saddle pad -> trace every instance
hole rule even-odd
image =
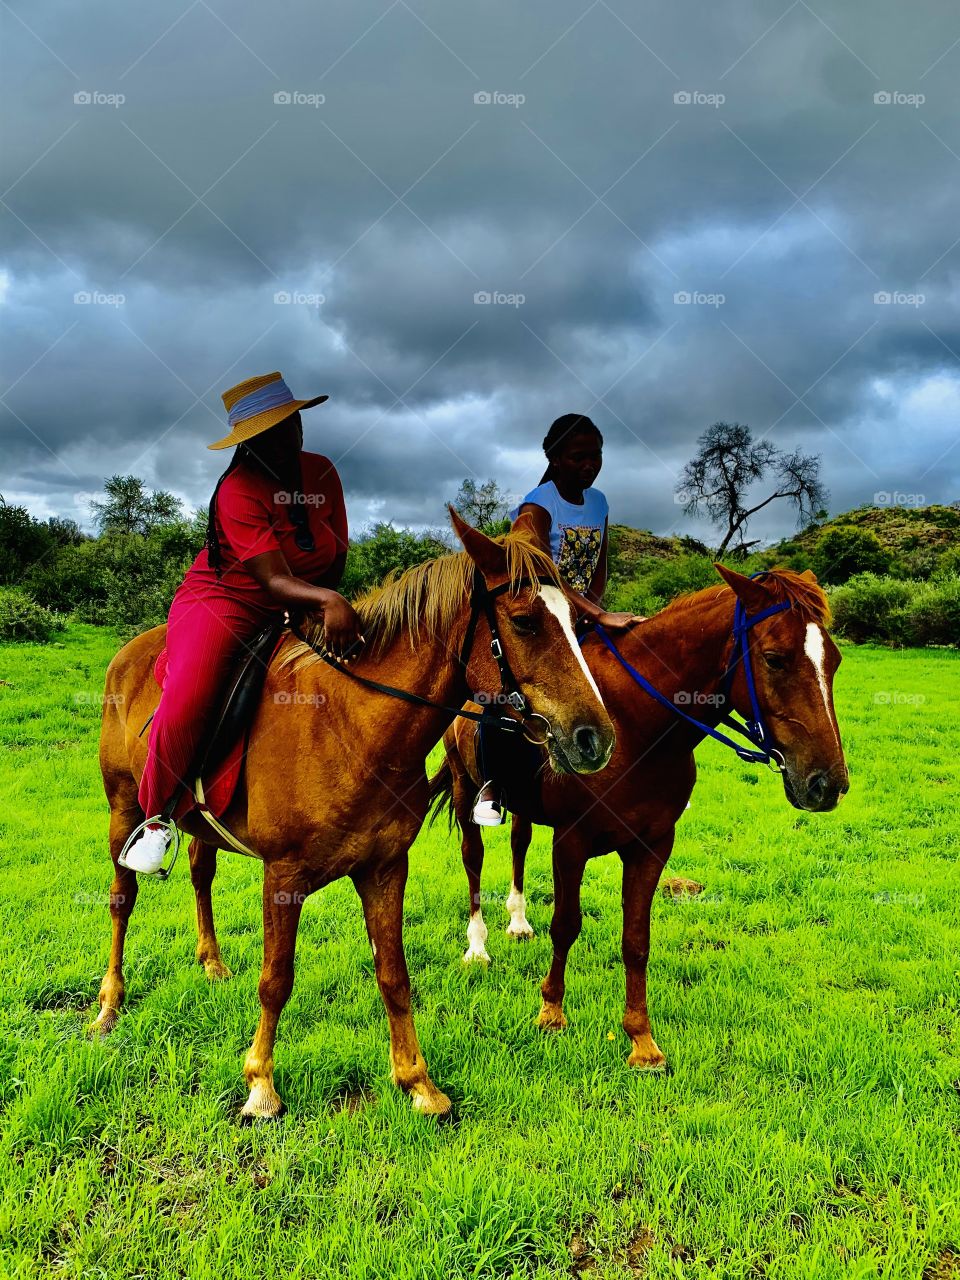
[[[249,727],[230,747],[225,756],[214,769],[203,777],[204,800],[206,808],[218,819],[222,817],[229,805],[241,776],[249,735]],[[162,691],[167,671],[167,652],[165,647],[159,654],[154,665],[154,677]],[[194,803],[188,813],[197,808],[195,794]]]

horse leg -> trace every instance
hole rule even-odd
[[[117,860],[128,837],[144,816],[136,800],[136,789],[132,788],[127,796],[112,798],[109,834],[109,843],[114,866],[114,875],[110,891],[109,906],[112,922],[112,939],[109,963],[103,978],[98,997],[100,1012],[89,1028],[90,1034],[107,1035],[116,1024],[125,994],[125,988],[122,965],[127,925],[135,903],[138,891],[137,875],[134,871],[120,866]]]
[[[511,836],[512,868],[512,879],[511,890],[506,900],[506,907],[510,915],[510,920],[506,930],[507,936],[519,940],[534,938],[534,931],[526,918],[526,905],[524,891],[525,858],[532,838],[532,825],[529,820],[514,814],[512,821]]]
[[[669,835],[649,846],[638,842],[620,850],[623,867],[623,922],[622,945],[626,979],[625,1012],[622,1025],[632,1044],[628,1065],[645,1070],[662,1070],[666,1065],[666,1058],[652,1037],[646,1001],[646,974],[649,951],[651,905],[660,875],[670,855],[674,837],[672,830]]]
[[[489,965],[490,959],[485,946],[488,935],[488,929],[483,919],[481,903],[481,878],[484,856],[484,847],[481,829],[472,822],[472,809],[476,793],[476,789],[462,761],[454,754],[455,750],[448,747],[448,763],[451,769],[453,806],[456,820],[461,832],[461,855],[468,882],[469,898],[469,920],[467,930],[468,947],[463,956],[463,963],[481,962]]]
[[[562,1008],[566,960],[570,949],[580,932],[582,924],[580,892],[584,869],[587,861],[586,847],[576,835],[569,832],[555,832],[553,845],[554,909],[550,931],[553,944],[553,957],[550,969],[542,985],[542,1003],[537,1023],[542,1030],[562,1030],[567,1024]]]
[[[244,1074],[249,1090],[249,1095],[241,1113],[244,1117],[272,1119],[280,1115],[283,1105],[274,1087],[273,1077],[275,1036],[279,1017],[293,989],[295,944],[303,902],[312,888],[297,867],[272,863],[265,867],[263,894],[264,956],[259,985],[261,1012],[258,1028],[244,1063]]]
[[[410,1095],[414,1109],[429,1114],[446,1114],[451,1108],[450,1100],[431,1081],[417,1037],[411,1012],[409,976],[403,948],[402,933],[403,898],[408,868],[408,856],[405,852],[391,864],[353,878],[361,900],[374,959],[376,976],[389,1023],[392,1082]]]
[[[191,877],[195,893],[198,937],[196,956],[197,963],[203,966],[207,978],[212,981],[228,979],[233,976],[230,970],[223,962],[216,934],[213,915],[211,890],[217,864],[217,848],[195,836],[189,846]]]

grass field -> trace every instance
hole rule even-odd
[[[215,892],[221,942],[235,980],[210,986],[194,962],[193,898],[185,859],[170,884],[145,884],[128,934],[126,1011],[108,1042],[85,1039],[109,945],[107,812],[95,759],[103,672],[118,642],[108,632],[73,625],[59,646],[0,646],[0,808],[4,983],[0,1048],[0,1266],[9,1277],[562,1277],[903,1277],[939,1280],[960,1275],[960,894],[960,763],[960,653],[846,649],[836,697],[851,773],[851,793],[835,813],[817,817],[790,809],[775,777],[704,745],[692,809],[683,817],[671,870],[706,884],[700,898],[656,901],[650,991],[655,1036],[673,1064],[669,1077],[637,1076],[624,1065],[617,859],[591,863],[584,887],[585,929],[568,966],[567,1032],[547,1038],[533,1026],[549,951],[550,878],[547,832],[538,830],[527,868],[533,943],[508,943],[503,910],[488,902],[490,969],[463,968],[466,894],[456,845],[439,826],[418,839],[407,896],[406,937],[420,1036],[435,1080],[455,1101],[452,1123],[420,1119],[389,1083],[386,1028],[355,891],[341,881],[308,902],[300,932],[297,985],[279,1028],[276,1084],[290,1111],[274,1126],[241,1128],[242,1058],[256,1024],[261,937],[258,864],[224,854]],[[507,836],[489,838],[485,890],[502,898],[509,884]]]

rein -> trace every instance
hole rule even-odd
[[[732,684],[738,663],[742,661],[752,710],[752,718],[741,724],[729,711],[721,716],[719,722],[746,738],[752,747],[744,746],[712,726],[690,715],[662,693],[624,658],[602,625],[598,624],[594,628],[599,637],[635,682],[659,703],[706,735],[733,749],[741,760],[768,765],[777,772],[783,772],[784,762],[779,750],[766,747],[767,732],[759,704],[749,650],[748,633],[753,626],[769,617],[792,608],[791,601],[778,602],[752,616],[748,616],[742,601],[738,598],[735,606],[733,626],[733,650],[722,680],[721,695],[725,705],[730,703]],[[755,579],[764,576],[765,570],[750,576]]]
[[[479,570],[475,570],[471,599],[471,614],[458,658],[458,664],[465,676],[481,612],[485,616],[491,633],[490,649],[498,667],[501,683],[500,693],[506,703],[524,719],[495,714],[489,705],[480,713],[433,701],[418,694],[376,681],[360,675],[309,640],[291,619],[289,629],[326,663],[365,688],[419,706],[427,707],[478,722],[482,721],[505,732],[528,734],[525,719],[543,719],[536,713],[532,713],[511,669],[500,638],[493,601],[506,591],[532,584],[529,579],[505,583],[493,589],[488,588]]]

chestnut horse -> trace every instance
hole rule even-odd
[[[305,897],[339,877],[350,876],[361,899],[378,983],[389,1021],[392,1077],[421,1112],[442,1114],[450,1101],[432,1082],[414,1029],[402,935],[402,914],[409,850],[429,807],[425,759],[466,698],[502,683],[490,618],[499,632],[507,670],[535,715],[548,722],[556,768],[587,772],[603,768],[613,751],[614,731],[574,638],[572,613],[549,557],[535,546],[529,522],[518,520],[509,534],[494,541],[466,524],[451,510],[454,527],[466,550],[419,565],[357,602],[367,645],[350,672],[401,688],[420,700],[412,704],[371,689],[325,662],[316,650],[323,628],[315,619],[301,640],[286,635],[268,670],[261,702],[252,725],[243,778],[222,822],[264,862],[263,900],[264,954],[259,990],[262,1016],[243,1068],[249,1091],[243,1115],[270,1118],[283,1107],[272,1082],[277,1021],[293,987],[295,939]],[[160,698],[152,668],[165,639],[165,626],[138,635],[115,656],[107,672],[99,759],[111,812],[113,942],[94,1031],[113,1028],[124,996],[123,945],[137,894],[137,875],[116,862],[128,836],[144,817],[136,798],[147,751],[140,729]],[[226,848],[195,809],[177,825],[194,838],[189,849],[200,937],[196,956],[210,978],[227,977],[214,930],[210,893],[217,848]],[[489,610],[470,629],[472,586],[480,573]]]
[[[513,881],[506,905],[511,917],[506,933],[517,939],[534,936],[525,916],[523,873],[533,820],[553,827],[554,910],[551,927],[553,962],[543,983],[539,1025],[545,1029],[563,1029],[564,965],[581,928],[580,889],[587,860],[617,850],[622,861],[623,957],[626,974],[625,1031],[632,1043],[628,1064],[649,1070],[665,1067],[666,1059],[652,1037],[645,997],[652,897],[672,849],[676,825],[693,791],[696,773],[693,751],[705,733],[646,693],[598,638],[590,637],[582,648],[617,731],[616,751],[602,777],[584,780],[545,775],[539,780],[532,774],[511,788]],[[618,651],[675,707],[715,727],[725,709],[724,676],[732,664],[734,605],[739,598],[749,618],[786,603],[783,610],[757,621],[746,634],[757,700],[766,727],[766,747],[780,755],[785,796],[795,807],[819,812],[833,809],[847,789],[848,779],[832,697],[832,681],[841,656],[827,632],[829,605],[813,574],[777,569],[757,581],[716,565],[727,584],[679,598],[643,624],[616,637]],[[432,801],[448,805],[462,832],[462,855],[471,892],[466,961],[489,961],[479,892],[484,848],[479,828],[469,820],[478,785],[473,725],[460,719],[445,733],[446,761],[431,782]],[[737,661],[729,697],[738,714],[754,717],[743,661]]]

